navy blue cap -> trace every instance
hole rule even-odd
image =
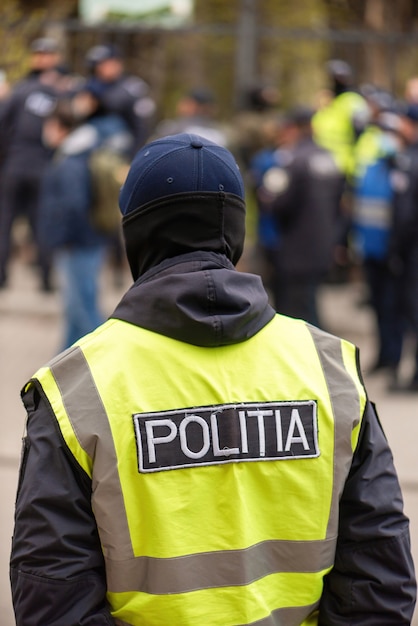
[[[237,164],[232,154],[226,149],[198,135],[183,133],[155,140],[141,148],[133,160],[126,180],[121,190],[119,201],[121,211],[124,216],[151,202],[179,194],[217,192],[234,195],[244,199],[244,184]]]
[[[311,121],[315,111],[311,108],[306,106],[296,106],[284,114],[282,122],[285,125],[294,125],[300,127],[308,125]]]
[[[54,39],[49,37],[42,37],[34,40],[30,45],[30,50],[32,53],[51,54],[56,54],[59,50],[58,42]]]
[[[408,104],[406,108],[405,116],[414,122],[418,122],[418,104]]]
[[[348,63],[340,59],[330,59],[326,64],[327,69],[330,75],[342,81],[346,82],[351,80],[353,76],[352,68]]]
[[[215,100],[215,96],[211,90],[201,87],[203,88],[196,88],[189,91],[185,96],[193,100],[197,103],[202,105],[209,104],[214,104],[216,99]]]
[[[93,68],[97,65],[107,60],[115,58],[121,58],[121,54],[120,50],[116,45],[112,44],[103,44],[94,46],[88,50],[85,57],[85,61],[88,67]]]

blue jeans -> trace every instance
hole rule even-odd
[[[64,324],[65,322],[63,349],[67,348],[81,337],[97,328],[104,320],[99,308],[98,296],[100,275],[105,256],[105,246],[100,246],[85,248],[63,249],[56,253],[56,265],[63,304]]]

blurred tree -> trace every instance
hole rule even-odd
[[[375,14],[371,19],[381,20],[383,19],[389,26],[392,19],[395,19],[395,23],[392,23],[392,27],[399,28],[406,32],[412,29],[414,21],[418,16],[418,3],[414,0],[396,0],[396,2],[384,0],[324,0],[329,20],[330,27],[341,28],[360,28],[366,25],[366,13],[370,16]]]
[[[194,63],[194,82],[213,88],[219,103],[220,111],[229,112],[233,109],[235,95],[234,90],[235,46],[235,28],[238,17],[239,0],[228,2],[221,0],[194,0],[194,21],[199,26],[216,24],[218,29],[210,38],[202,33],[195,41],[203,53],[199,54],[194,58],[200,58],[200,63]]]
[[[418,0],[295,0],[291,3],[285,0],[237,0],[226,3],[222,0],[195,0],[195,20],[199,24],[239,25],[239,16],[252,5],[256,41],[255,54],[255,75],[273,82],[281,88],[283,104],[316,99],[315,95],[321,87],[326,87],[325,81],[324,60],[337,56],[349,62],[355,68],[359,83],[368,81],[399,92],[406,77],[414,72],[418,61],[416,47],[402,40],[402,35],[416,31],[418,16]],[[230,92],[233,80],[227,78],[236,61],[235,46],[239,38],[219,36],[207,42],[203,71],[205,76],[216,74],[222,101],[226,102],[225,84]],[[319,35],[322,30],[329,35],[321,39]],[[249,39],[246,46],[251,47],[252,43]],[[250,65],[247,72],[253,71]]]
[[[242,0],[234,0],[226,3],[224,0],[194,0],[194,12],[195,20],[199,23],[203,22],[210,23],[232,23],[236,21],[239,8]]]
[[[329,43],[319,38],[306,38],[306,32],[323,29],[327,27],[328,16],[322,0],[299,0],[291,3],[283,1],[264,0],[260,17],[260,27],[271,29],[272,35],[263,37],[260,42],[260,55],[263,61],[260,71],[275,82],[280,87],[282,104],[286,107],[295,104],[303,104],[314,105],[316,101],[316,95],[323,85],[323,64],[329,53]],[[274,28],[280,35],[274,35]],[[289,34],[285,35],[288,28]]]
[[[387,35],[391,33],[405,33],[409,31],[417,13],[417,2],[413,0],[397,0],[397,2],[385,2],[385,0],[367,0],[364,9],[364,21],[366,28],[378,35]],[[367,71],[377,84],[389,88],[396,87],[396,67],[393,63],[393,59],[398,53],[398,41],[389,46],[380,41],[368,42],[366,58],[368,63]],[[404,60],[400,57],[401,65],[404,66]]]
[[[237,30],[237,36],[228,38],[218,35],[215,41],[209,41],[206,50],[206,75],[210,72],[208,65],[216,76],[218,91],[224,104],[229,96],[229,105],[233,104],[233,95],[230,88],[234,86],[233,68],[238,68],[240,74],[235,88],[239,91],[258,82],[267,82],[279,87],[284,105],[298,101],[313,101],[314,95],[321,86],[322,74],[320,70],[321,62],[327,55],[327,45],[322,40],[303,38],[302,34],[296,39],[285,35],[285,29],[306,31],[310,29],[327,26],[327,15],[323,0],[300,0],[290,3],[286,0],[238,0],[226,3],[222,0],[195,0],[195,19],[198,24],[213,23],[234,26]],[[254,59],[252,64],[248,56],[254,47]],[[240,38],[240,27],[247,29]],[[242,63],[247,63],[247,69],[242,68]],[[248,26],[249,22],[253,24],[253,31]],[[243,20],[245,13],[248,20]]]
[[[35,10],[30,13],[24,13],[22,8],[17,0],[3,0],[0,4],[0,49],[1,69],[5,71],[8,82],[13,83],[25,73],[27,60],[27,47],[30,40],[37,35],[39,24],[39,20],[43,18],[44,14],[43,10]]]
[[[41,10],[46,12],[49,20],[57,20],[72,17],[76,17],[78,14],[78,0],[59,0],[59,3],[55,0],[20,0],[18,3],[24,12],[31,12]]]
[[[78,4],[77,0],[61,0],[57,2],[53,0],[0,0],[0,49],[1,69],[5,71],[8,81],[12,83],[21,78],[27,69],[28,45],[33,38],[46,34],[55,35],[62,38],[62,29],[57,30],[56,26],[52,25],[53,21],[58,22],[75,14]],[[50,26],[45,25],[47,18]]]
[[[357,67],[359,80],[371,82],[394,91],[402,92],[402,87],[407,77],[415,73],[418,60],[416,46],[404,41],[401,36],[412,33],[416,30],[418,19],[418,2],[414,0],[399,0],[395,1],[381,0],[324,0],[329,18],[329,27],[339,29],[351,29],[376,36],[360,45],[356,44],[348,47],[344,43],[333,45],[333,52],[351,62]]]
[[[418,1],[414,0],[295,0],[194,0],[194,19],[191,27],[146,29],[143,23],[134,21],[121,25],[82,25],[66,28],[64,21],[78,16],[78,0],[0,0],[0,51],[3,67],[12,81],[21,76],[26,67],[27,45],[34,36],[49,34],[59,38],[71,66],[78,72],[86,71],[82,59],[88,47],[108,39],[122,47],[129,71],[143,76],[155,89],[162,116],[171,115],[179,95],[192,87],[207,85],[217,94],[221,118],[229,117],[240,100],[240,91],[257,81],[273,83],[281,91],[283,107],[298,103],[315,104],[318,92],[326,86],[325,60],[338,56],[352,64],[359,82],[374,82],[401,92],[406,78],[414,73],[418,62],[418,51],[415,42],[401,35],[415,32],[418,18]]]

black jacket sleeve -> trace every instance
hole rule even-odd
[[[23,450],[15,512],[15,523],[10,565],[12,596],[17,626],[113,626],[114,622],[106,602],[106,584],[104,564],[98,533],[91,507],[91,483],[89,478],[72,458],[61,436],[49,407],[36,388],[31,388],[23,397],[28,414],[27,434],[23,442]]]
[[[19,102],[17,96],[13,93],[1,103],[0,112],[0,166],[2,166],[7,158],[15,127],[17,112],[19,108]]]
[[[409,521],[403,512],[403,500],[390,449],[373,406],[369,403],[366,408],[358,445],[340,503],[339,535],[334,568],[326,578],[320,607],[319,626],[346,626],[351,623],[360,626],[410,626],[416,598],[416,583],[410,546]]]
[[[298,218],[300,213],[301,207],[304,203],[304,196],[307,186],[307,162],[304,154],[297,154],[289,164],[282,169],[285,176],[286,184],[283,185],[281,192],[276,195],[272,203],[272,211],[280,227],[283,229],[290,227]]]

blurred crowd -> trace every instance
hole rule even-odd
[[[318,291],[323,282],[349,280],[354,275],[363,280],[368,292],[364,304],[373,310],[376,327],[377,351],[369,372],[387,372],[387,391],[418,391],[418,351],[415,346],[415,366],[410,381],[400,381],[400,369],[406,343],[417,346],[418,328],[418,79],[414,76],[406,83],[404,96],[400,98],[373,84],[355,85],[352,67],[342,60],[330,60],[327,65],[330,86],[320,94],[315,108],[301,106],[276,114],[275,123],[265,122],[270,143],[250,157],[248,171],[258,212],[258,260],[262,260],[260,271],[270,290],[277,311],[296,317],[300,317],[318,326],[322,326],[317,304]]]
[[[120,51],[114,45],[97,45],[88,50],[85,60],[85,76],[73,75],[63,61],[57,41],[45,37],[34,40],[30,50],[30,68],[27,76],[5,93],[0,106],[0,288],[8,286],[10,261],[14,251],[14,225],[18,221],[26,223],[33,254],[31,261],[39,275],[39,289],[48,292],[55,289],[54,276],[62,296],[65,326],[62,349],[103,322],[99,306],[98,287],[101,268],[108,259],[112,261],[116,281],[125,267],[118,225],[117,196],[132,157],[148,138],[152,128],[155,106],[148,85],[139,77],[126,74]]]
[[[216,95],[203,84],[182,94],[170,119],[158,119],[158,107],[148,83],[126,72],[121,51],[112,44],[96,45],[86,52],[84,75],[75,75],[65,64],[57,42],[44,36],[31,43],[29,73],[18,83],[10,86],[2,73],[0,77],[0,289],[10,287],[10,263],[16,252],[16,224],[25,224],[31,255],[27,260],[39,276],[39,289],[46,292],[58,289],[62,298],[65,327],[61,350],[100,324],[99,277],[104,264],[109,263],[116,282],[120,281],[126,268],[116,199],[133,156],[140,147],[158,137],[184,132],[199,134],[230,149],[241,168],[247,188],[247,204],[256,221],[255,241],[248,261],[251,270],[260,274],[277,311],[323,327],[317,301],[319,289],[327,281],[348,281],[353,275],[361,277],[368,289],[364,305],[372,308],[376,325],[377,351],[372,371],[386,371],[388,390],[418,392],[418,77],[410,77],[401,98],[374,84],[356,84],[351,66],[339,59],[327,62],[329,82],[316,98],[313,106],[298,105],[285,110],[276,87],[263,81],[247,90],[236,114],[230,120],[220,120]],[[415,371],[406,385],[398,379],[406,340],[417,344]]]

